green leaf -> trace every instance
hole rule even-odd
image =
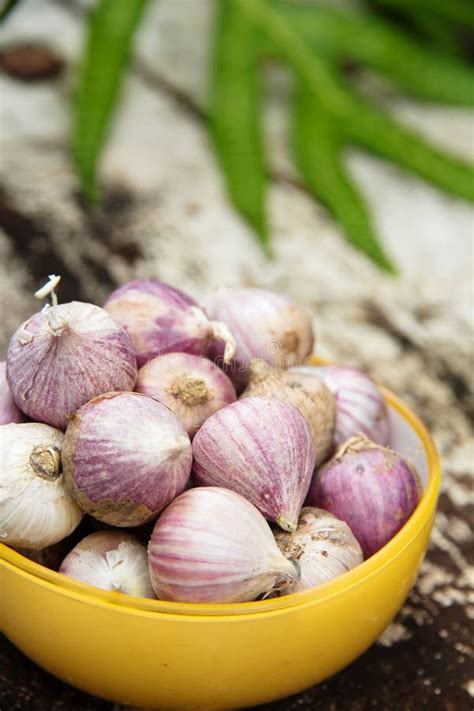
[[[20,0],[5,0],[1,3],[0,12],[0,23],[2,23],[13,10],[20,2]]]
[[[356,193],[338,164],[337,147],[329,131],[334,124],[334,137],[340,135],[345,143],[357,144],[410,170],[449,193],[470,200],[474,200],[474,171],[473,166],[435,147],[415,132],[398,124],[394,119],[353,94],[350,89],[337,75],[325,56],[314,52],[304,38],[297,33],[288,18],[278,11],[278,6],[263,0],[235,0],[247,18],[262,35],[266,36],[279,58],[291,67],[313,103],[310,108],[314,120],[327,122],[319,129],[324,132],[330,147],[324,150],[320,141],[313,147],[311,137],[305,133],[310,130],[300,117],[295,142],[295,151],[302,172],[315,194],[321,195],[347,229],[352,241],[378,261],[386,261],[385,268],[390,269],[391,265],[383,253],[375,252],[379,246],[372,238],[372,228],[364,216]],[[325,172],[322,177],[316,174],[316,160],[325,161]],[[340,195],[344,194],[344,208],[341,208],[340,198],[331,193],[335,184]],[[302,113],[300,96],[298,113]],[[311,158],[303,156],[306,149]],[[308,144],[302,137],[308,138]]]
[[[373,5],[390,8],[400,11],[409,12],[414,8],[422,12],[438,15],[448,21],[472,28],[474,28],[474,3],[470,0],[372,0]]]
[[[265,157],[260,118],[262,107],[262,86],[258,63],[258,37],[254,28],[232,0],[220,0],[217,9],[211,70],[210,113],[210,130],[223,172],[229,197],[236,207],[254,228],[264,248],[269,251],[269,235],[265,210],[265,192],[266,188]]]
[[[285,59],[323,107],[331,114],[332,118],[346,135],[348,141],[364,147],[414,172],[429,182],[456,196],[472,200],[474,195],[474,171],[473,166],[433,146],[416,132],[402,126],[383,112],[353,95],[347,86],[339,79],[331,68],[321,57],[312,53],[309,46],[301,40],[285,17],[276,11],[264,0],[236,0],[249,17],[261,31],[269,33],[275,46],[279,48],[280,55]]]
[[[386,114],[349,93],[346,98],[346,105],[339,117],[339,121],[350,141],[413,172],[432,184],[453,195],[474,202],[474,166],[435,147],[417,133],[402,125]]]
[[[342,162],[342,141],[334,122],[305,84],[299,84],[295,96],[293,120],[293,147],[296,163],[304,179],[305,183],[317,199],[321,200],[344,228],[348,240],[381,267],[392,274],[396,272],[392,263],[383,250],[376,236],[366,205],[347,175]]]
[[[279,58],[288,63],[300,78],[328,109],[335,112],[345,104],[345,88],[335,81],[332,71],[328,67],[326,60],[311,52],[309,45],[295,31],[286,17],[277,11],[276,5],[270,4],[264,0],[234,0],[258,31],[269,38],[271,47],[278,53]]]
[[[147,0],[101,0],[91,12],[88,19],[86,47],[80,72],[78,88],[73,110],[72,151],[85,197],[90,201],[98,200],[98,193],[96,172],[98,163],[119,94],[130,53],[134,33],[142,16]]]
[[[414,27],[422,37],[427,39],[430,44],[435,50],[439,50],[444,54],[451,54],[462,61],[463,52],[462,47],[451,23],[443,18],[435,14],[426,12],[422,9],[415,7],[406,9],[407,20],[412,23]]]
[[[352,13],[331,7],[302,5],[278,1],[274,6],[290,23],[295,33],[309,44],[313,51],[338,62],[345,59],[350,59],[379,72],[388,77],[404,90],[423,99],[458,105],[474,106],[474,76],[472,69],[453,57],[443,55],[418,44],[403,33],[394,29],[387,23],[367,13]]]

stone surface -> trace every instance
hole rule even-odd
[[[442,452],[444,473],[438,514],[430,548],[412,595],[396,620],[367,654],[327,683],[294,698],[261,708],[269,709],[413,709],[420,707],[458,711],[472,708],[474,692],[471,632],[474,614],[472,543],[468,532],[473,512],[472,482],[473,438],[472,238],[474,225],[472,209],[386,164],[356,152],[348,153],[348,164],[370,204],[386,246],[399,265],[403,276],[396,280],[385,277],[345,243],[338,228],[297,184],[285,144],[287,77],[271,71],[266,127],[272,158],[269,204],[276,259],[265,261],[249,230],[228,204],[205,129],[206,66],[210,18],[209,3],[199,0],[152,2],[102,164],[103,204],[92,210],[84,209],[68,155],[69,99],[82,38],[83,3],[25,0],[5,26],[1,46],[17,42],[45,43],[66,65],[55,80],[26,84],[1,75],[0,132],[0,294],[3,316],[0,328],[0,358],[4,356],[10,333],[38,307],[31,295],[50,272],[62,273],[61,300],[84,299],[100,303],[114,286],[132,277],[156,277],[184,287],[205,302],[220,284],[258,285],[288,292],[311,311],[318,336],[318,354],[362,366],[404,398],[430,427]],[[3,640],[0,645],[0,709],[113,709],[113,705],[83,695],[46,675]],[[392,111],[453,151],[474,156],[473,114],[464,110],[414,105],[389,92],[381,98]]]

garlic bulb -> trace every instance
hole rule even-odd
[[[296,532],[290,533],[281,531],[274,534],[280,550],[290,559],[297,561],[301,578],[279,589],[280,594],[286,594],[306,590],[317,586],[339,576],[363,562],[363,554],[360,546],[347,524],[325,510],[305,506],[302,510]]]
[[[62,432],[45,424],[33,423],[6,424],[0,427],[1,460],[0,471],[0,541],[9,545],[29,549],[38,550],[58,542],[70,534],[79,524],[83,516],[83,512],[65,489],[61,468],[61,450],[64,436]]]
[[[388,411],[383,396],[374,382],[368,375],[361,370],[353,367],[328,365],[330,366],[304,367],[291,369],[301,377],[314,378],[320,378],[334,395],[336,400],[336,420],[334,436],[334,443],[336,447],[341,445],[350,438],[360,433],[365,435],[378,444],[386,445],[389,440],[389,422]]]
[[[422,490],[418,474],[411,463],[392,450],[374,443],[361,435],[349,440],[339,448],[334,457],[319,470],[314,478],[308,493],[307,504],[325,509],[347,523],[360,544],[365,557],[369,557],[389,541],[400,529],[412,514],[420,499]]]
[[[185,353],[169,353],[149,360],[139,371],[136,387],[136,391],[155,398],[166,405],[172,410],[191,438],[207,418],[218,410],[236,400],[235,389],[228,377],[216,365],[206,358]]]
[[[225,488],[213,487],[204,487],[189,490],[177,497],[160,516],[155,526],[149,545],[149,565],[153,587],[159,599],[201,603],[228,603],[250,601],[271,590],[274,586],[297,577],[297,572],[293,564],[282,555],[277,546],[269,525],[255,507],[241,496]]]
[[[198,431],[193,441],[194,464],[193,469],[193,479],[199,485],[222,486],[236,491],[256,506],[267,519],[274,521],[285,530],[295,531],[302,505],[310,484],[315,462],[315,447],[311,428],[297,408],[290,404],[265,397],[250,397],[231,404],[212,415]]]
[[[23,422],[24,418],[21,412],[15,403],[12,395],[10,391],[6,377],[6,363],[2,361],[0,364],[0,425]]]
[[[155,596],[151,583],[148,567],[148,558],[146,548],[129,534],[119,531],[100,531],[89,535],[77,544],[62,562],[59,572],[87,584],[103,589],[141,597],[154,598]]]
[[[122,326],[130,336],[136,353],[139,367],[155,356],[171,352],[184,352],[196,355],[205,355],[214,339],[223,343],[225,363],[231,360],[235,350],[234,338],[225,324],[210,320],[205,312],[194,299],[183,292],[159,281],[151,280],[136,280],[128,283],[113,292],[109,297],[104,307],[116,322]]]
[[[136,360],[131,342],[127,335],[102,308],[88,303],[72,302],[47,307],[22,324],[11,339],[7,359],[7,378],[14,400],[23,412],[36,421],[41,421],[61,429],[66,429],[69,416],[94,396],[113,390],[130,390],[134,388],[137,372]]]
[[[189,437],[170,409],[154,399],[138,393],[108,393],[93,399],[72,416],[65,438],[62,455],[66,484],[83,510],[103,522],[120,527],[140,525],[153,518],[183,489],[190,475],[192,462],[192,451]]]
[[[240,382],[246,382],[249,374],[248,368],[254,359],[259,358],[276,367],[286,368],[300,364],[312,351],[314,340],[311,319],[300,307],[287,296],[256,288],[228,288],[218,290],[210,311],[212,316],[227,325],[235,338],[236,348],[234,359],[228,371],[230,376]],[[214,348],[214,359],[219,357],[219,351]]]
[[[316,449],[316,466],[326,460],[331,451],[335,420],[335,398],[321,380],[287,371],[273,369],[263,361],[257,360],[251,364],[249,383],[241,398],[260,395],[272,397],[289,403],[297,407],[310,424],[314,437]]]

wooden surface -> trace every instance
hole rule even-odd
[[[268,140],[272,147],[270,206],[276,258],[266,262],[247,229],[227,203],[206,135],[201,108],[205,103],[206,53],[210,5],[202,0],[152,3],[103,165],[103,204],[91,211],[84,208],[68,158],[69,97],[82,38],[82,3],[26,0],[4,28],[2,48],[32,39],[54,53],[56,72],[24,81],[7,74],[0,75],[0,296],[2,307],[0,358],[4,355],[12,331],[38,307],[31,295],[51,271],[64,275],[59,298],[90,300],[101,304],[112,287],[136,276],[157,277],[183,287],[205,302],[214,288],[222,284],[258,285],[290,293],[311,311],[318,336],[317,351],[336,360],[361,365],[406,400],[434,433],[443,456],[443,481],[438,513],[430,547],[411,598],[380,641],[350,667],[316,689],[263,708],[273,711],[295,709],[441,709],[463,711],[473,707],[474,679],[472,648],[473,592],[472,501],[473,422],[472,254],[473,212],[465,203],[454,201],[384,164],[354,152],[348,156],[349,164],[370,204],[385,243],[403,271],[399,280],[387,279],[345,244],[337,227],[305,194],[292,170],[285,147],[286,79],[277,73],[269,76]],[[76,691],[46,675],[1,638],[0,645],[0,710],[118,709]],[[391,110],[455,152],[473,156],[472,112],[411,104],[387,92],[380,97]]]

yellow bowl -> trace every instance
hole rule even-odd
[[[100,590],[75,581],[32,562],[7,547],[0,544],[0,627],[12,642],[37,664],[70,684],[98,696],[120,703],[171,709],[226,709],[247,707],[290,695],[316,684],[340,670],[366,650],[385,629],[404,602],[414,582],[428,542],[434,517],[440,480],[440,461],[434,442],[418,418],[392,393],[382,388],[390,413],[393,434],[391,445],[414,462],[424,483],[424,493],[415,512],[395,537],[371,558],[342,576],[315,589],[275,599],[239,604],[211,605],[187,604],[142,599]]]

